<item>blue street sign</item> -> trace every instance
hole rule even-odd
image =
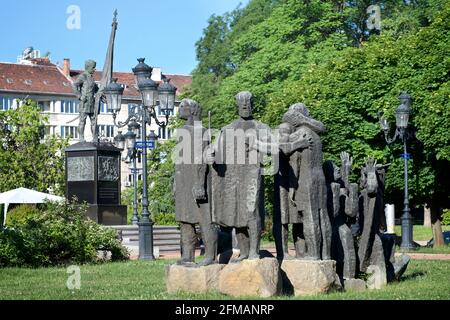
[[[140,168],[136,168],[138,169],[130,169],[131,173],[135,174],[133,173],[140,173],[138,172],[142,169]]]
[[[411,158],[411,154],[407,153],[405,154],[404,152],[402,155],[401,153],[401,158],[403,159],[407,158],[405,159],[410,159]]]
[[[135,147],[141,149],[147,148],[148,149],[155,149],[155,141],[136,141]]]

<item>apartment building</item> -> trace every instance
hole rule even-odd
[[[79,102],[72,90],[72,83],[83,70],[71,70],[69,59],[65,59],[62,66],[55,65],[47,58],[28,58],[20,60],[16,63],[0,63],[0,112],[17,107],[21,100],[31,99],[37,102],[43,112],[49,116],[49,122],[46,128],[46,135],[59,135],[63,137],[69,137],[71,144],[78,142],[78,122]],[[117,121],[125,121],[130,111],[137,107],[141,100],[135,82],[133,72],[114,72],[113,77],[118,78],[118,83],[123,84],[125,88],[122,101],[122,107],[120,112],[117,116]],[[97,122],[101,139],[110,140],[120,131],[126,132],[127,128],[118,129],[113,123],[112,114],[107,111],[106,105],[102,103]],[[171,83],[177,87],[177,97],[191,81],[191,76],[168,74],[161,74],[160,68],[154,68],[152,78],[155,81],[161,82],[162,77],[171,78]],[[172,133],[169,129],[163,130],[153,122],[146,130],[154,130],[158,137],[160,142],[170,138]],[[130,186],[132,181],[128,165],[122,162],[121,171],[122,188]],[[88,142],[92,138],[89,125],[89,119],[87,119],[85,137]],[[156,112],[161,121],[165,120],[165,116],[156,106]],[[97,71],[95,75],[96,82],[100,80],[101,72]],[[179,101],[177,101],[175,109],[171,117],[177,112]],[[138,167],[141,167],[141,159],[138,158]]]

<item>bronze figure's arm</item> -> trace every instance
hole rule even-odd
[[[81,100],[82,92],[82,87],[84,83],[85,79],[84,74],[80,74],[77,79],[73,82],[72,88],[78,99]]]

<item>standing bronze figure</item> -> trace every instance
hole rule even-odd
[[[214,222],[222,227],[235,227],[240,251],[239,260],[246,259],[259,259],[259,252],[262,229],[262,223],[264,215],[264,191],[262,171],[263,153],[250,149],[249,134],[261,141],[266,141],[266,137],[270,132],[270,127],[254,119],[252,113],[253,105],[251,92],[240,92],[236,96],[239,114],[239,118],[222,129],[215,146],[208,154],[208,160],[212,165],[213,205],[212,209]]]
[[[289,199],[293,202],[303,224],[303,230],[299,230],[295,236],[297,255],[299,258],[315,260],[327,260],[331,258],[330,254],[331,240],[331,227],[327,211],[327,205],[326,198],[327,192],[325,179],[322,167],[322,146],[319,134],[325,131],[324,125],[320,122],[311,118],[307,107],[303,103],[298,103],[291,106],[289,111],[283,116],[283,122],[290,124],[295,131],[288,137],[290,142],[299,141],[303,137],[307,137],[310,142],[308,148],[296,149],[298,153],[294,153],[293,158],[289,160],[292,171],[296,178],[297,183],[290,187]],[[303,248],[302,240],[304,243],[304,250]]]
[[[342,163],[341,168],[337,167],[331,160],[324,163],[324,171],[327,183],[327,188],[328,214],[329,212],[332,228],[332,239],[331,256],[333,260],[336,260],[336,267],[338,275],[342,278],[347,279],[355,278],[356,274],[356,266],[357,262],[353,237],[350,226],[358,213],[358,185],[355,183],[349,183],[349,177],[352,163],[352,159],[346,151],[340,154]]]
[[[202,237],[205,247],[205,256],[203,261],[198,265],[205,266],[215,263],[216,257],[218,232],[216,227],[212,224],[210,207],[209,174],[208,166],[203,160],[203,154],[208,146],[208,142],[202,139],[206,129],[201,126],[200,118],[201,114],[201,108],[196,101],[189,99],[183,99],[180,104],[179,111],[179,118],[186,120],[185,125],[177,130],[178,142],[183,147],[176,156],[174,189],[175,199],[176,220],[181,223],[181,241],[182,259],[177,263],[187,265],[195,263],[195,247],[197,240],[195,225],[199,224]]]
[[[85,126],[87,117],[89,116],[91,123],[91,130],[93,138],[93,141],[96,141],[97,133],[97,113],[95,112],[96,104],[96,95],[99,91],[99,88],[94,79],[94,74],[96,70],[96,62],[92,60],[87,60],[85,63],[85,71],[77,77],[73,84],[73,89],[77,97],[80,101],[79,116],[79,125],[78,129],[80,141],[85,141],[84,134]]]

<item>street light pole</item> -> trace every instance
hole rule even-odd
[[[169,83],[170,79],[163,78],[164,82],[158,89],[158,84],[151,79],[152,72],[152,68],[144,63],[145,58],[138,58],[138,64],[133,70],[136,83],[141,94],[142,103],[139,107],[139,111],[130,113],[124,122],[116,122],[116,118],[121,108],[121,103],[124,87],[118,84],[116,79],[112,79],[112,81],[104,90],[107,100],[108,108],[113,114],[114,124],[120,128],[128,124],[128,132],[124,135],[118,134],[114,140],[123,149],[126,141],[129,154],[133,157],[135,162],[137,149],[142,148],[142,165],[143,175],[142,198],[142,214],[138,223],[139,233],[139,259],[144,260],[154,260],[153,245],[153,222],[148,209],[149,203],[147,175],[148,177],[147,162],[147,148],[153,148],[157,137],[152,130],[148,138],[146,132],[146,126],[151,124],[152,117],[158,126],[165,129],[168,124],[169,115],[174,109],[174,105],[176,93],[176,87]],[[159,98],[160,108],[166,117],[166,121],[159,121],[155,109]],[[141,141],[137,144],[136,139],[139,135],[139,128],[141,128]]]
[[[415,248],[413,241],[413,229],[412,218],[410,212],[409,205],[408,182],[408,166],[407,141],[407,137],[405,133],[403,133],[403,137],[404,161],[404,205],[403,214],[401,218],[402,230],[402,239],[400,248],[406,251],[411,250]]]
[[[147,169],[147,149],[145,144],[142,150],[143,187],[142,192],[142,206],[143,210],[142,213],[141,218],[138,224],[139,230],[139,259],[144,260],[154,260],[153,247],[153,225],[154,223],[151,218],[148,209],[148,202]],[[142,119],[142,138],[145,142],[146,136],[146,127],[147,109],[145,105],[141,105]]]
[[[385,139],[388,145],[395,142],[398,137],[402,140],[403,144],[404,173],[404,203],[403,214],[401,218],[402,241],[401,242],[400,249],[404,251],[409,251],[415,248],[415,245],[413,241],[413,232],[412,217],[410,213],[408,187],[408,162],[409,156],[407,152],[407,141],[411,135],[407,130],[409,118],[411,111],[411,96],[406,93],[402,93],[399,97],[401,104],[396,110],[396,129],[393,139],[389,138],[389,134],[390,126],[387,120],[382,116],[380,119],[380,123],[381,127],[384,132]]]
[[[133,213],[131,221],[132,225],[137,225],[139,221],[138,212],[138,208],[137,210],[138,205],[137,200],[137,186],[138,178],[137,180],[138,171],[136,161],[138,154],[136,150],[137,149],[134,149],[132,162],[133,166],[132,170],[133,184],[134,191],[133,198]]]

